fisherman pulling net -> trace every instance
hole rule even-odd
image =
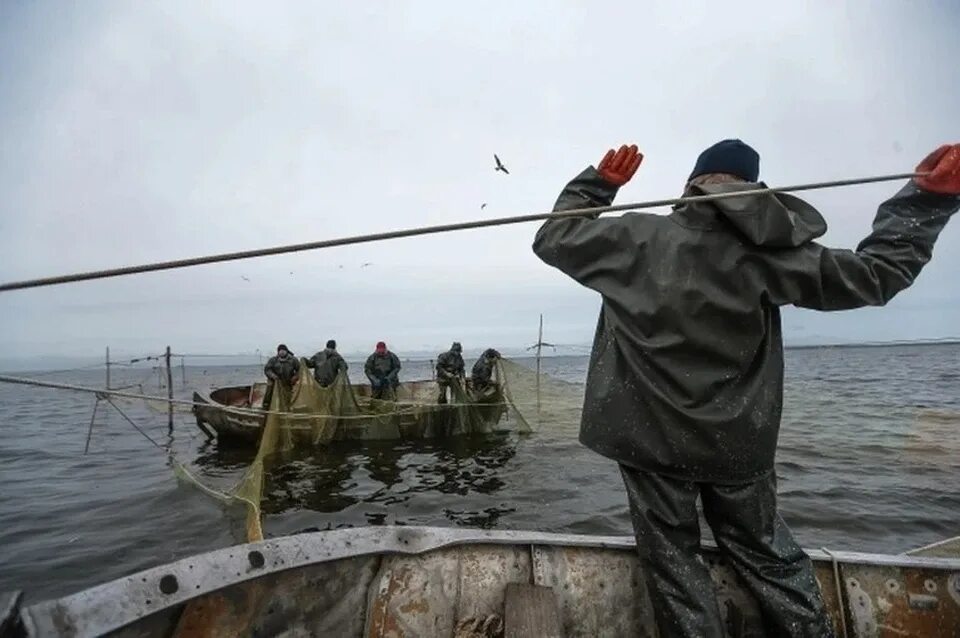
[[[248,541],[262,540],[262,507],[270,468],[281,465],[290,457],[338,439],[411,440],[504,432],[531,433],[544,423],[576,425],[582,393],[578,384],[566,384],[535,373],[524,366],[503,358],[492,348],[481,355],[468,380],[464,377],[444,378],[442,385],[450,400],[437,403],[436,384],[418,382],[398,384],[387,399],[364,387],[351,385],[344,367],[338,370],[332,382],[324,388],[309,370],[308,359],[286,367],[296,371],[288,384],[274,378],[256,456],[237,483],[226,489],[216,489],[180,463],[175,464],[178,476],[199,486],[204,492],[229,503],[243,504],[246,508],[245,536]]]

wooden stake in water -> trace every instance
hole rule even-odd
[[[93,428],[95,423],[95,419],[100,400],[98,396],[95,402],[88,430],[84,451],[85,456],[88,452],[90,443],[92,435]]]
[[[173,398],[172,371],[171,368],[171,347],[167,345],[165,355],[167,390],[168,398],[172,400]],[[170,432],[172,432],[173,426],[173,404],[172,401],[168,403],[168,428]]]
[[[541,405],[541,368],[542,348],[545,346],[550,347],[555,349],[555,345],[550,343],[543,342],[543,316],[541,312],[539,319],[538,339],[536,344],[527,348],[527,350],[536,350],[536,388],[537,408],[539,413]]]
[[[540,386],[541,382],[540,378],[541,372],[541,360],[543,329],[543,316],[541,312],[539,319],[539,325],[537,346],[536,355],[536,386],[537,408],[539,414],[541,406],[541,395]]]

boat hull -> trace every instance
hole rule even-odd
[[[451,636],[464,621],[502,616],[509,584],[528,583],[550,589],[564,636],[655,636],[653,617],[632,538],[564,535],[530,532],[401,527],[374,527],[305,534],[222,549],[135,574],[62,599],[36,604],[21,611],[24,624],[34,635],[143,637],[183,635],[232,636],[236,635]],[[829,611],[840,636],[845,622],[849,636],[911,635],[933,637],[960,636],[960,559],[810,551]],[[716,587],[715,594],[733,636],[762,636],[758,608],[735,574],[713,547],[703,550]]]
[[[463,406],[436,404],[437,387],[433,381],[413,381],[402,385],[400,400],[397,404],[381,403],[381,409],[395,407],[377,414],[360,417],[337,418],[331,440],[417,440],[514,430],[503,395],[498,390],[470,407],[471,418],[464,418]],[[265,383],[251,386],[236,386],[216,389],[206,396],[195,391],[193,412],[198,426],[208,437],[226,445],[254,446],[258,443],[266,422],[266,415],[251,410],[251,406],[259,406]],[[287,425],[295,442],[310,443],[315,441],[315,432],[309,423],[294,423]],[[369,386],[357,385],[352,388],[359,401],[369,402]]]

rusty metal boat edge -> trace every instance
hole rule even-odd
[[[528,582],[553,587],[558,596],[567,635],[653,635],[649,605],[634,556],[632,537],[575,535],[522,531],[386,526],[308,533],[220,549],[153,568],[56,600],[38,603],[20,610],[27,636],[99,636],[131,627],[130,635],[172,635],[186,603],[213,597],[221,607],[249,605],[254,597],[264,608],[258,620],[245,613],[246,623],[260,622],[275,609],[266,607],[264,587],[283,589],[283,600],[329,600],[332,611],[313,609],[311,622],[333,622],[340,613],[334,608],[348,598],[363,610],[352,613],[342,635],[384,636],[451,635],[454,623],[466,613],[490,612],[503,604],[503,587],[510,582]],[[809,550],[839,635],[862,636],[912,635],[931,636],[960,636],[960,558],[952,558]],[[738,588],[736,576],[710,546],[704,546],[727,622],[742,625],[735,635],[750,636],[759,619],[756,604]],[[416,623],[424,610],[430,610],[435,634]],[[230,635],[213,627],[190,635]],[[334,588],[325,594],[299,590]],[[621,618],[612,617],[610,609],[619,609]],[[429,582],[453,578],[454,584]],[[322,568],[343,565],[336,573]],[[441,591],[455,585],[456,595]],[[167,616],[166,622],[145,622]],[[292,586],[290,579],[303,571]],[[468,590],[476,600],[466,600]]]

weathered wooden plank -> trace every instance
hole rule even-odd
[[[533,636],[548,638],[561,638],[562,634],[560,617],[557,600],[552,588],[520,583],[511,583],[506,586],[505,595],[505,629],[504,638],[527,638]]]

